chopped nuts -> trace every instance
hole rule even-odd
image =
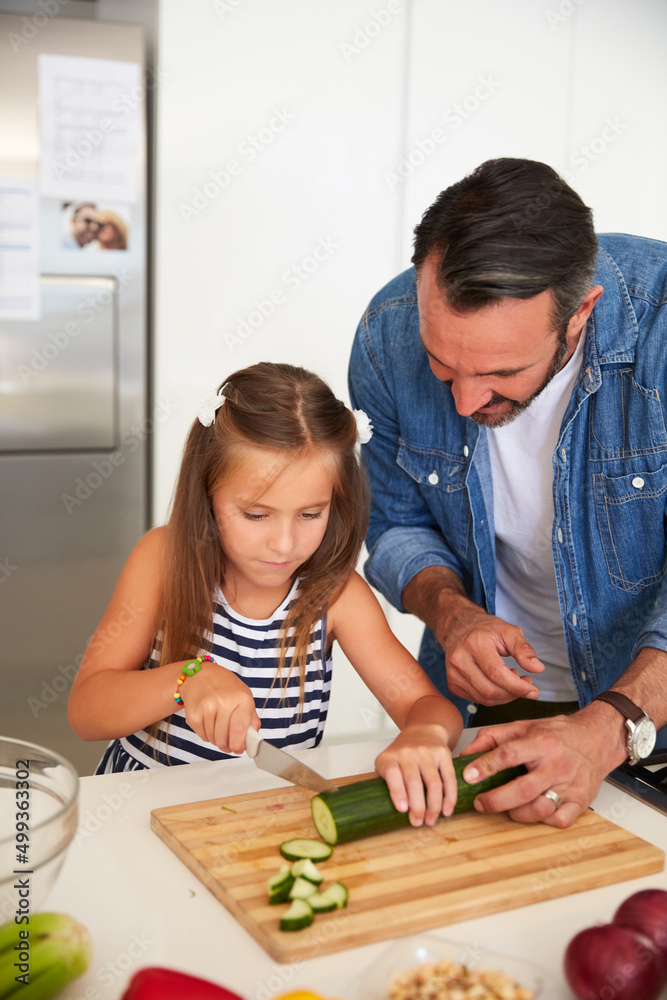
[[[428,963],[396,976],[390,986],[388,1000],[534,1000],[532,990],[519,986],[503,973],[495,970],[470,970],[465,966],[447,959],[437,963]]]

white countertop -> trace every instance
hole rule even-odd
[[[167,965],[223,984],[249,1000],[265,1000],[293,988],[311,989],[327,997],[352,1000],[355,978],[390,945],[386,941],[288,965],[276,963],[150,829],[150,811],[155,808],[275,787],[283,782],[257,769],[248,759],[211,763],[81,778],[79,829],[56,884],[43,908],[69,913],[90,929],[95,952],[90,970],[61,994],[64,1000],[118,1000],[133,972],[146,965]],[[542,965],[554,981],[548,1000],[572,1000],[561,971],[563,952],[574,933],[592,924],[609,921],[619,903],[634,891],[652,886],[667,889],[666,872],[436,929],[433,933],[483,949],[510,954]],[[664,850],[667,845],[667,817],[605,782],[592,806],[605,817]],[[375,757],[389,741],[373,741],[294,753],[325,776],[335,777],[372,771]],[[470,743],[474,732],[467,730],[461,745]]]

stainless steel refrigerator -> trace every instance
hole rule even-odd
[[[147,410],[146,101],[151,84],[146,74],[142,27],[59,17],[59,4],[43,5],[36,16],[0,14],[0,34],[4,48],[0,62],[0,209],[5,208],[4,243],[0,243],[0,278],[6,302],[12,300],[11,267],[23,268],[26,259],[17,255],[24,232],[16,222],[15,255],[8,254],[14,181],[36,184],[36,236],[39,258],[36,292],[40,318],[0,317],[0,672],[0,733],[39,742],[70,757],[82,773],[90,773],[103,747],[79,742],[65,722],[68,693],[88,640],[104,612],[125,559],[147,525],[147,450],[153,423]],[[58,151],[68,185],[60,191],[44,185],[44,144],[48,129],[70,143]],[[96,120],[110,103],[104,85],[106,71],[119,99],[125,78],[139,80],[130,90],[134,131],[124,133],[120,102],[115,117]],[[113,152],[121,143],[125,192],[115,187]],[[88,145],[80,130],[87,108]],[[25,275],[16,279],[19,299]]]

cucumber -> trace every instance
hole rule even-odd
[[[332,855],[332,848],[326,844],[313,839],[303,838],[298,838],[283,842],[280,846],[280,851],[283,857],[290,861],[297,861],[303,859],[309,859],[313,861],[321,861],[326,859]]]
[[[289,894],[295,880],[295,878],[288,864],[284,864],[278,873],[267,880],[267,887],[269,895],[269,904],[275,904],[286,902],[289,898]]]
[[[298,899],[305,899],[317,893],[317,886],[303,877],[297,877],[294,881],[292,887],[290,888],[288,898],[293,900]]]
[[[316,885],[318,885],[322,882],[324,877],[318,870],[316,866],[310,858],[302,858],[294,863],[291,870],[292,874],[295,878],[303,878]]]
[[[342,883],[336,882],[326,890],[310,897],[308,901],[314,913],[327,912],[346,907],[348,898],[348,891]]]
[[[409,826],[409,814],[400,812],[394,807],[385,780],[379,777],[343,785],[335,792],[322,792],[312,798],[311,803],[312,818],[317,832],[327,844],[335,845]],[[454,758],[453,762],[458,784],[457,800],[454,813],[472,811],[474,799],[477,795],[508,782],[526,772],[526,767],[508,768],[474,785],[470,785],[463,780],[462,772],[468,763],[483,754],[479,753]]]
[[[289,908],[280,919],[280,930],[285,931],[296,931],[312,924],[314,916],[312,908],[306,900],[298,899],[293,901]]]

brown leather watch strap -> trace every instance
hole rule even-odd
[[[613,706],[624,716],[636,724],[645,716],[645,713],[633,702],[627,697],[619,692],[609,690],[598,695],[592,700],[601,700]]]

